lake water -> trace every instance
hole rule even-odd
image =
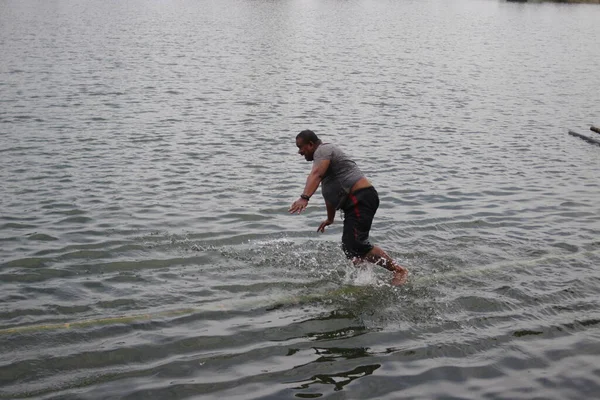
[[[600,5],[512,4],[494,0],[221,0],[89,0],[0,0],[0,398],[5,399],[514,399],[592,399],[600,393],[600,147],[566,134],[569,128],[600,138],[587,127],[600,124]],[[353,269],[340,252],[341,218],[322,235],[315,232],[326,212],[318,193],[303,216],[287,214],[288,205],[300,195],[310,166],[297,153],[293,137],[302,129],[312,129],[353,156],[380,193],[381,201],[371,238],[412,271],[407,285],[390,287],[390,274],[381,268]]]

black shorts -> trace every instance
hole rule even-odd
[[[378,194],[374,187],[361,189],[351,194],[350,194],[343,208],[344,216],[344,224],[342,240],[342,248],[344,252],[349,259],[356,257],[362,257],[372,250],[374,246],[369,241],[369,234],[374,216],[379,206],[379,199]]]

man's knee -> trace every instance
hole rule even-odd
[[[360,241],[353,237],[343,237],[342,242],[342,249],[344,253],[348,259],[352,259],[356,257],[360,258],[364,258],[374,247],[367,241]]]

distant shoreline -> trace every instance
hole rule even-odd
[[[528,3],[526,2],[535,3],[547,2],[562,3],[579,3],[596,4],[600,4],[600,0],[505,0],[508,2],[515,2]]]

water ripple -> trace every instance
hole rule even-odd
[[[0,103],[0,348],[0,398],[87,399],[249,398],[530,399],[593,398],[600,389],[597,364],[599,332],[600,193],[598,148],[566,134],[567,129],[588,130],[587,124],[598,124],[598,10],[592,5],[565,6],[460,0],[452,2],[207,2],[143,3],[133,0],[123,4],[0,2]],[[409,282],[400,288],[390,286],[387,270],[350,267],[339,246],[342,227],[340,215],[323,235],[315,231],[326,214],[317,192],[303,216],[289,216],[287,207],[301,192],[311,166],[296,153],[294,133],[310,127],[351,154],[379,191],[381,203],[370,238],[411,270]]]

